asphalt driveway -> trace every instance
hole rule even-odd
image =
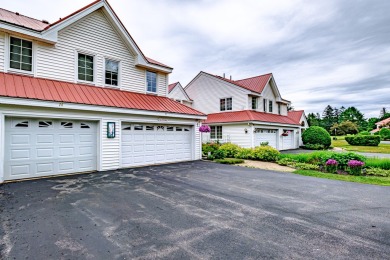
[[[200,161],[159,166],[6,184],[0,186],[0,229],[1,259],[152,259],[156,258],[177,259],[252,259],[264,258],[293,259],[311,258],[320,259],[388,259],[390,255],[390,188],[322,179],[234,166],[229,166]]]

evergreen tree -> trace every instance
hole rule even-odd
[[[342,122],[346,121],[350,121],[354,123],[358,126],[360,131],[366,129],[367,127],[367,122],[364,118],[364,116],[357,108],[353,107],[349,107],[340,115]]]
[[[318,113],[317,114],[311,113],[309,113],[307,117],[307,119],[309,126],[320,126],[321,124],[321,119]]]
[[[336,124],[334,114],[334,109],[329,105],[324,109],[322,117],[322,125],[328,132],[335,122]]]

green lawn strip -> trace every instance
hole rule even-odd
[[[341,181],[354,182],[366,184],[380,185],[383,186],[390,186],[390,177],[386,177],[364,176],[342,175],[337,174],[325,173],[316,171],[308,170],[297,170],[293,172],[293,173],[305,176],[309,176],[327,179],[339,180]]]
[[[367,152],[368,153],[390,153],[390,144],[379,144],[379,146],[352,146],[347,143],[344,139],[339,139],[338,137],[338,140],[332,140],[332,146],[335,147],[339,147],[344,149],[348,151]]]

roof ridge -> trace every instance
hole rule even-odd
[[[0,9],[1,9],[8,12],[19,15],[20,16],[22,16],[30,19],[35,20],[39,22],[44,23],[43,20],[40,20],[36,18],[25,15],[18,12],[16,12],[3,8],[0,7]]]
[[[254,78],[268,75],[272,75],[274,73],[265,73],[267,74],[263,74],[251,77],[241,79],[237,80],[234,81],[240,81]]]

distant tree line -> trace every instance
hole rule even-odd
[[[339,108],[327,105],[321,116],[319,113],[310,113],[307,115],[307,119],[310,126],[319,126],[325,128],[330,134],[335,135],[355,134],[359,132],[366,131],[370,131],[376,128],[375,123],[390,117],[390,112],[386,108],[382,108],[379,114],[379,117],[375,117],[366,119],[363,114],[355,107],[350,107],[346,108],[343,106]]]

